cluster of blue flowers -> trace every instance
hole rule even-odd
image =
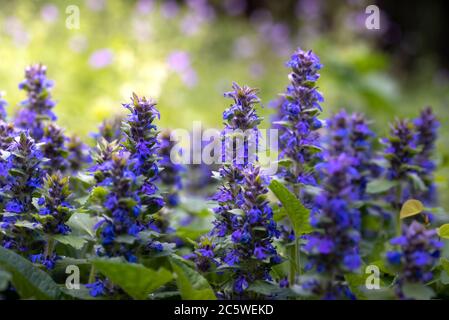
[[[145,98],[140,98],[134,95],[131,103],[123,105],[131,112],[124,124],[124,136],[119,145],[114,141],[109,143],[104,139],[100,140],[94,159],[95,163],[91,170],[96,180],[96,185],[108,189],[102,205],[105,217],[97,227],[101,240],[102,248],[97,252],[111,257],[116,256],[124,257],[131,262],[137,262],[137,254],[142,245],[149,249],[162,250],[162,245],[156,241],[144,242],[139,233],[150,228],[157,229],[154,225],[154,218],[150,217],[163,206],[163,199],[157,195],[158,188],[154,183],[158,177],[157,149],[158,145],[157,136],[157,129],[153,122],[158,115],[155,103]]]
[[[162,186],[166,187],[164,199],[167,206],[172,207],[176,207],[179,203],[179,192],[182,188],[182,183],[181,174],[184,170],[184,168],[181,164],[173,162],[171,158],[171,153],[176,143],[170,139],[171,134],[171,130],[164,130],[160,135],[160,139],[159,154],[160,158],[159,163],[160,168],[162,169],[159,176]]]
[[[353,158],[345,153],[331,157],[320,168],[323,178],[322,192],[316,197],[315,202],[317,212],[313,215],[311,223],[316,229],[321,231],[309,236],[305,249],[308,254],[309,262],[307,269],[314,267],[318,273],[322,273],[327,278],[325,282],[327,298],[336,298],[340,296],[340,288],[331,286],[345,273],[357,271],[361,265],[361,260],[359,252],[360,231],[360,213],[351,205],[357,200],[358,196],[354,189],[353,181],[359,177]]]
[[[63,177],[59,171],[45,177],[42,189],[40,193],[41,195],[37,202],[37,207],[39,208],[38,215],[34,218],[41,223],[45,245],[44,252],[31,255],[31,260],[35,263],[40,263],[48,269],[53,269],[57,260],[61,258],[54,252],[54,242],[52,238],[55,235],[65,235],[69,233],[70,229],[66,223],[71,216],[73,207],[70,202],[70,197],[72,193],[69,186],[69,177]]]
[[[289,76],[290,83],[282,97],[274,125],[280,130],[279,136],[280,156],[281,159],[289,159],[292,163],[290,166],[282,168],[280,175],[291,185],[299,184],[306,185],[316,185],[317,183],[314,171],[314,166],[321,158],[321,146],[318,131],[322,126],[322,122],[317,118],[322,110],[320,104],[324,99],[316,87],[316,83],[320,76],[318,72],[322,67],[318,57],[310,51],[303,51],[299,49],[291,56],[290,60],[287,64],[292,70]]]
[[[414,196],[416,197],[428,205],[434,205],[437,201],[437,191],[434,182],[434,172],[436,168],[435,162],[432,159],[438,134],[438,129],[440,125],[435,116],[431,108],[427,107],[422,110],[420,115],[414,122],[416,134],[415,135],[415,143],[418,148],[418,153],[415,159],[415,163],[419,168],[418,175],[426,186],[425,190],[417,190]]]
[[[426,229],[426,227],[417,221],[413,221],[410,225],[405,227],[401,236],[394,238],[390,242],[397,249],[387,252],[386,257],[389,264],[393,267],[397,268],[399,276],[396,280],[396,292],[399,298],[407,298],[402,291],[403,286],[407,283],[418,283],[425,284],[433,279],[433,275],[432,270],[440,258],[441,251],[443,244],[439,239],[435,229]]]
[[[30,228],[23,228],[16,225],[19,222],[28,223],[33,223],[33,219],[32,214],[34,210],[33,201],[33,197],[38,194],[43,182],[43,171],[41,167],[43,160],[42,153],[31,138],[26,133],[22,132],[20,136],[16,137],[6,150],[9,154],[6,160],[6,175],[1,186],[2,200],[2,207],[3,209],[1,227],[6,235],[3,240],[3,246],[7,248],[14,249],[21,252],[25,252],[30,249],[28,245],[32,243],[32,232]]]
[[[273,218],[273,214],[265,195],[268,191],[260,171],[260,167],[248,161],[249,142],[245,140],[243,144],[225,143],[223,149],[232,148],[233,159],[229,162],[223,165],[218,172],[222,181],[218,191],[212,198],[218,202],[218,207],[214,208],[215,216],[214,227],[209,236],[201,241],[199,247],[196,252],[198,269],[203,270],[207,269],[214,265],[225,266],[234,271],[230,290],[220,293],[224,296],[243,296],[250,284],[257,280],[271,280],[270,271],[272,266],[281,262],[281,258],[278,254],[273,244],[273,240],[280,235]],[[235,102],[222,114],[225,121],[225,130],[251,130],[257,135],[257,126],[261,120],[257,115],[254,106],[259,100],[256,94],[256,90],[245,86],[241,87],[234,83],[232,91],[225,94],[226,97],[231,97]],[[238,154],[243,154],[243,164],[237,161]],[[237,150],[237,145],[242,146],[244,150]]]
[[[25,79],[19,84],[19,88],[27,92],[27,99],[21,103],[23,107],[19,112],[15,120],[15,124],[19,129],[28,130],[32,138],[38,141],[43,138],[45,124],[46,120],[56,121],[56,116],[52,110],[54,108],[55,104],[51,96],[51,90],[54,84],[51,80],[47,79],[45,66],[41,64],[36,64],[26,68],[25,73]]]

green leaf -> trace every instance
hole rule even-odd
[[[200,274],[192,268],[187,265],[183,260],[175,256],[173,256],[170,260],[173,269],[176,274],[176,280],[182,299],[189,300],[216,300],[216,297],[214,293],[207,280]]]
[[[256,281],[250,285],[247,290],[250,291],[261,294],[262,295],[267,296],[271,295],[276,294],[283,291],[284,290],[277,285],[270,283],[266,281]]]
[[[63,244],[69,245],[78,250],[82,249],[87,240],[81,237],[72,235],[57,235],[53,238],[57,241]]]
[[[10,281],[11,281],[12,277],[10,273],[4,270],[0,269],[0,292],[6,290],[8,286]]]
[[[383,179],[376,179],[368,183],[366,190],[367,193],[372,194],[376,194],[383,193],[389,190],[397,185],[397,181],[391,181]]]
[[[58,286],[47,273],[39,269],[26,259],[9,250],[0,247],[0,267],[9,272],[12,277],[12,281],[13,285],[19,294],[21,298],[28,299],[30,298],[47,300],[58,299],[62,298],[62,293]]]
[[[435,294],[433,290],[429,287],[423,284],[415,283],[405,283],[402,288],[403,290],[404,295],[408,298],[410,298],[418,300],[427,300],[431,299],[434,295]]]
[[[95,217],[91,217],[89,214],[83,213],[74,213],[70,218],[66,224],[73,230],[71,231],[75,230],[81,232],[81,234],[86,234],[93,238],[95,237],[95,233],[93,229],[98,220],[99,219]]]
[[[446,239],[449,239],[449,224],[445,224],[441,226],[437,229],[437,230],[439,237]]]
[[[295,232],[296,236],[298,236],[312,232],[314,230],[310,224],[310,211],[306,208],[302,204],[293,193],[292,193],[283,185],[279,181],[273,180],[269,186],[270,190],[272,191],[282,204],[285,209],[293,228]]]
[[[148,295],[166,283],[173,279],[172,273],[162,267],[158,271],[147,268],[140,264],[135,264],[111,260],[96,259],[92,262],[96,269],[114,283],[120,287],[133,298],[140,300],[147,299]]]
[[[400,218],[402,219],[419,214],[420,213],[424,210],[424,207],[422,203],[418,200],[410,199],[405,202],[402,207],[400,213]]]
[[[442,258],[441,257],[440,262],[443,268],[449,276],[449,260],[444,258]]]

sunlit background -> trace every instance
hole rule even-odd
[[[433,106],[442,124],[438,153],[440,168],[437,177],[443,201],[447,204],[449,167],[448,163],[449,73],[445,67],[444,54],[435,39],[444,10],[436,5],[410,11],[422,13],[422,17],[414,20],[416,29],[401,14],[400,5],[378,3],[381,13],[380,30],[368,30],[365,25],[367,1],[327,1],[321,0],[277,1],[218,0],[160,1],[147,0],[131,1],[98,0],[54,1],[0,1],[0,89],[6,93],[10,113],[14,113],[25,94],[16,87],[23,78],[23,69],[31,63],[40,62],[48,66],[48,77],[55,80],[54,95],[59,124],[89,141],[89,133],[94,131],[102,119],[124,111],[121,105],[134,92],[157,99],[161,115],[160,127],[191,128],[193,121],[202,121],[206,126],[221,127],[221,112],[230,102],[222,97],[233,81],[259,88],[263,107],[260,111],[265,117],[264,127],[269,126],[270,104],[285,87],[288,81],[285,62],[296,47],[315,50],[324,65],[319,82],[320,90],[325,98],[325,116],[341,108],[368,113],[381,136],[387,133],[389,121],[397,117],[415,117],[423,105]],[[69,28],[67,22],[73,18],[73,8],[79,9],[79,28]]]

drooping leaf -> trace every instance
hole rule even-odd
[[[82,249],[87,240],[81,237],[72,235],[57,235],[53,238],[57,241],[63,244],[69,245],[78,250]]]
[[[173,256],[170,260],[173,270],[176,274],[176,280],[182,299],[189,300],[216,300],[216,297],[214,293],[207,280],[200,274],[195,270],[189,266],[183,261],[179,258]]]
[[[419,214],[420,213],[424,210],[424,206],[423,205],[419,200],[411,199],[405,202],[402,207],[400,213],[400,218],[402,219]]]
[[[296,196],[292,193],[282,184],[278,181],[274,180],[269,185],[270,190],[272,191],[282,204],[285,209],[296,235],[298,236],[312,232],[314,230],[310,224],[310,211],[298,200]]]
[[[90,216],[89,214],[76,212],[72,215],[66,224],[73,230],[71,231],[75,230],[81,233],[82,234],[86,234],[93,238],[95,237],[95,233],[94,228],[95,224],[98,222],[98,218]]]
[[[28,299],[39,299],[48,300],[59,299],[63,297],[62,291],[60,290],[58,286],[47,273],[34,266],[31,262],[10,250],[0,247],[0,267],[8,272],[12,276],[11,281],[21,298]]]
[[[92,262],[96,269],[116,285],[120,287],[133,298],[140,300],[147,299],[149,294],[153,292],[160,287],[173,279],[172,273],[162,267],[158,271],[147,268],[140,264],[135,264],[112,260],[97,259]]]
[[[423,284],[417,283],[405,283],[402,288],[404,295],[408,298],[410,298],[418,300],[427,300],[431,299],[434,295],[435,294],[433,290],[429,287]]]
[[[449,224],[445,224],[441,226],[440,226],[437,230],[439,237],[447,239],[449,239]]]
[[[377,194],[381,193],[386,192],[397,185],[397,182],[383,179],[375,179],[367,184],[366,191],[367,193],[372,194]]]

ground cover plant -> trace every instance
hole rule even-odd
[[[413,119],[399,118],[391,120],[388,130],[375,130],[366,115],[339,110],[324,119],[322,104],[327,95],[318,88],[323,65],[315,52],[297,48],[286,63],[286,89],[278,96],[271,97],[276,111],[272,119],[259,116],[260,92],[246,84],[229,82],[229,91],[224,93],[220,150],[231,150],[231,158],[221,157],[213,164],[183,164],[174,161],[174,154],[181,157],[188,150],[175,150],[176,144],[170,137],[172,128],[161,127],[159,122],[164,116],[153,98],[130,92],[130,99],[117,107],[126,111],[124,116],[105,120],[94,134],[90,144],[73,135],[68,136],[58,124],[50,72],[42,63],[28,66],[19,88],[25,97],[16,113],[11,111],[4,97],[0,102],[0,294],[2,298],[63,299],[411,299],[446,298],[449,284],[449,261],[446,252],[449,226],[441,222],[444,215],[435,178],[437,168],[436,145],[441,122],[431,107],[425,107]],[[253,150],[259,147],[261,124],[278,131],[277,172],[267,174]],[[256,139],[251,141],[236,134],[238,130],[253,133]]]

